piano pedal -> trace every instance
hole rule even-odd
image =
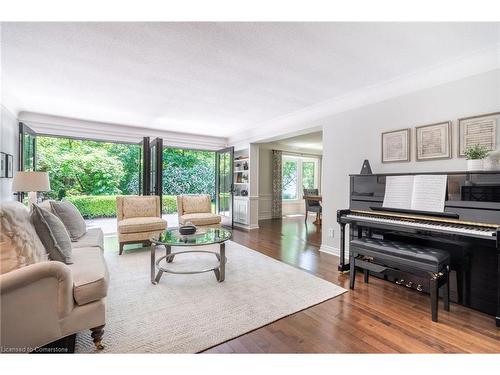
[[[418,284],[416,288],[416,290],[422,292],[423,290],[423,286],[420,284]]]
[[[405,286],[408,288],[412,288],[413,282],[409,281]]]
[[[404,279],[398,279],[400,280],[396,280],[395,283],[398,285],[403,285],[405,281]]]

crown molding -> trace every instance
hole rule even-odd
[[[117,124],[98,122],[55,116],[29,112],[19,112],[18,119],[31,127],[38,133],[48,135],[53,135],[80,138],[90,138],[107,141],[137,143],[147,136],[154,138],[158,137],[163,138],[165,146],[200,149],[207,150],[217,150],[225,147],[227,142],[227,138],[196,135],[178,132],[164,131],[148,128],[129,126]]]
[[[351,92],[345,95],[333,98],[254,126],[246,132],[235,135],[229,137],[229,144],[237,144],[243,142],[256,142],[274,139],[278,136],[298,133],[308,131],[318,127],[317,121],[340,113],[426,89],[494,70],[500,69],[500,43],[490,48],[438,64],[388,81]]]

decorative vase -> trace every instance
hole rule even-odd
[[[487,170],[493,171],[500,170],[500,149],[496,151],[490,152],[484,163],[484,169]]]
[[[471,160],[467,160],[467,170],[470,171],[479,171],[483,170],[483,159],[469,159]]]

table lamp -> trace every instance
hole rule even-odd
[[[30,206],[35,203],[37,203],[37,193],[40,192],[50,191],[50,186],[49,177],[47,172],[26,172],[18,171],[20,172],[15,172],[13,180],[12,189],[13,192],[28,192],[28,199]]]

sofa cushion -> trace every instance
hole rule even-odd
[[[73,252],[73,257],[74,263],[69,266],[71,268],[73,280],[73,295],[76,302],[80,306],[106,297],[108,288],[109,280],[108,272],[104,258],[100,248],[96,247],[84,247],[80,248],[75,248]]]
[[[84,235],[75,242],[72,242],[72,249],[78,248],[87,247],[99,247],[104,252],[104,236],[103,232],[101,228],[89,228],[86,234]]]
[[[134,233],[156,231],[160,231],[166,229],[167,223],[164,219],[157,217],[137,217],[133,218],[124,219],[118,222],[118,233]]]
[[[123,218],[148,217],[154,217],[159,216],[159,210],[157,206],[157,196],[126,196],[123,200]]]
[[[182,197],[183,214],[200,213],[211,213],[211,200],[210,195],[186,195]]]
[[[34,204],[31,215],[33,224],[37,233],[47,252],[51,260],[60,261],[67,264],[73,263],[72,258],[72,253],[71,240],[67,231],[64,225],[59,218],[50,212]]]
[[[193,213],[191,214],[186,214],[179,217],[179,223],[183,225],[190,221],[193,224],[198,226],[218,224],[221,222],[221,217],[218,215],[210,213]]]
[[[87,231],[86,224],[84,219],[74,204],[66,200],[61,201],[50,201],[50,205],[54,214],[62,221],[66,228],[69,234],[72,241],[75,241],[82,237]]]
[[[27,265],[47,260],[48,256],[44,246],[37,235],[31,220],[28,208],[18,201],[0,202],[0,249],[2,261],[2,269],[1,273],[7,272],[13,269],[12,267],[18,268]]]

